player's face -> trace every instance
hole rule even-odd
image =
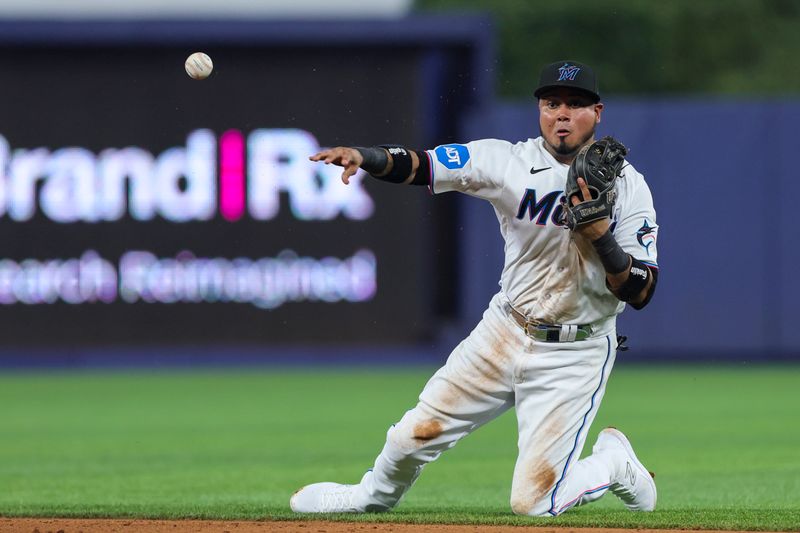
[[[545,94],[539,99],[540,123],[540,130],[545,142],[546,149],[561,162],[570,163],[580,149],[594,138],[596,126],[600,121],[603,107],[603,103],[594,103],[592,99],[581,92],[565,88],[560,88]]]

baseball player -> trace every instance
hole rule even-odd
[[[337,147],[315,154],[309,159],[343,167],[344,184],[361,167],[381,181],[427,186],[435,194],[456,190],[487,201],[494,207],[505,242],[505,262],[498,291],[477,326],[452,352],[445,365],[435,373],[419,396],[419,402],[388,430],[386,442],[372,467],[355,486],[326,482],[305,486],[291,497],[290,508],[301,513],[388,511],[398,504],[426,465],[470,433],[512,407],[516,409],[519,437],[510,501],[514,514],[556,516],[574,506],[590,503],[610,490],[632,511],[653,511],[657,494],[653,477],[638,459],[625,435],[612,427],[601,431],[589,457],[579,460],[588,431],[601,403],[617,350],[616,317],[628,303],[638,310],[649,302],[657,282],[656,221],[651,194],[643,176],[624,160],[625,147],[609,137],[596,142],[594,134],[603,110],[595,74],[589,66],[573,61],[559,61],[543,68],[535,95],[538,99],[540,137],[515,144],[493,138],[417,151],[394,145],[367,148]]]

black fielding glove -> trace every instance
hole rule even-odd
[[[569,168],[562,205],[563,209],[560,222],[573,230],[582,225],[611,216],[616,199],[615,182],[621,174],[627,152],[626,147],[612,137],[608,136],[581,149]],[[572,205],[571,198],[576,195],[581,198],[581,191],[577,183],[578,176],[583,178],[592,196],[591,200],[583,201],[576,206]]]

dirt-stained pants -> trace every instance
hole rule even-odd
[[[600,336],[577,342],[547,343],[530,339],[504,310],[502,295],[496,295],[482,320],[466,339],[457,346],[446,362],[429,381],[420,395],[418,404],[389,429],[386,443],[373,468],[361,481],[360,490],[367,511],[381,511],[393,508],[413,484],[423,467],[467,435],[512,407],[516,408],[519,434],[518,443],[519,451],[512,482],[511,507],[516,514],[554,516],[573,506],[595,500],[608,491],[613,465],[606,457],[595,455],[579,460],[589,428],[598,410],[616,354],[616,337],[613,324]]]

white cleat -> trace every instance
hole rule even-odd
[[[365,512],[364,508],[356,504],[356,498],[358,485],[347,485],[330,482],[324,482],[308,485],[295,492],[290,499],[290,509],[297,513],[361,513]]]
[[[627,437],[619,430],[609,427],[601,431],[593,448],[593,453],[612,452],[619,458],[616,475],[612,479],[611,492],[621,499],[628,509],[634,511],[653,511],[656,505],[657,497],[656,486],[652,475],[637,458]]]

